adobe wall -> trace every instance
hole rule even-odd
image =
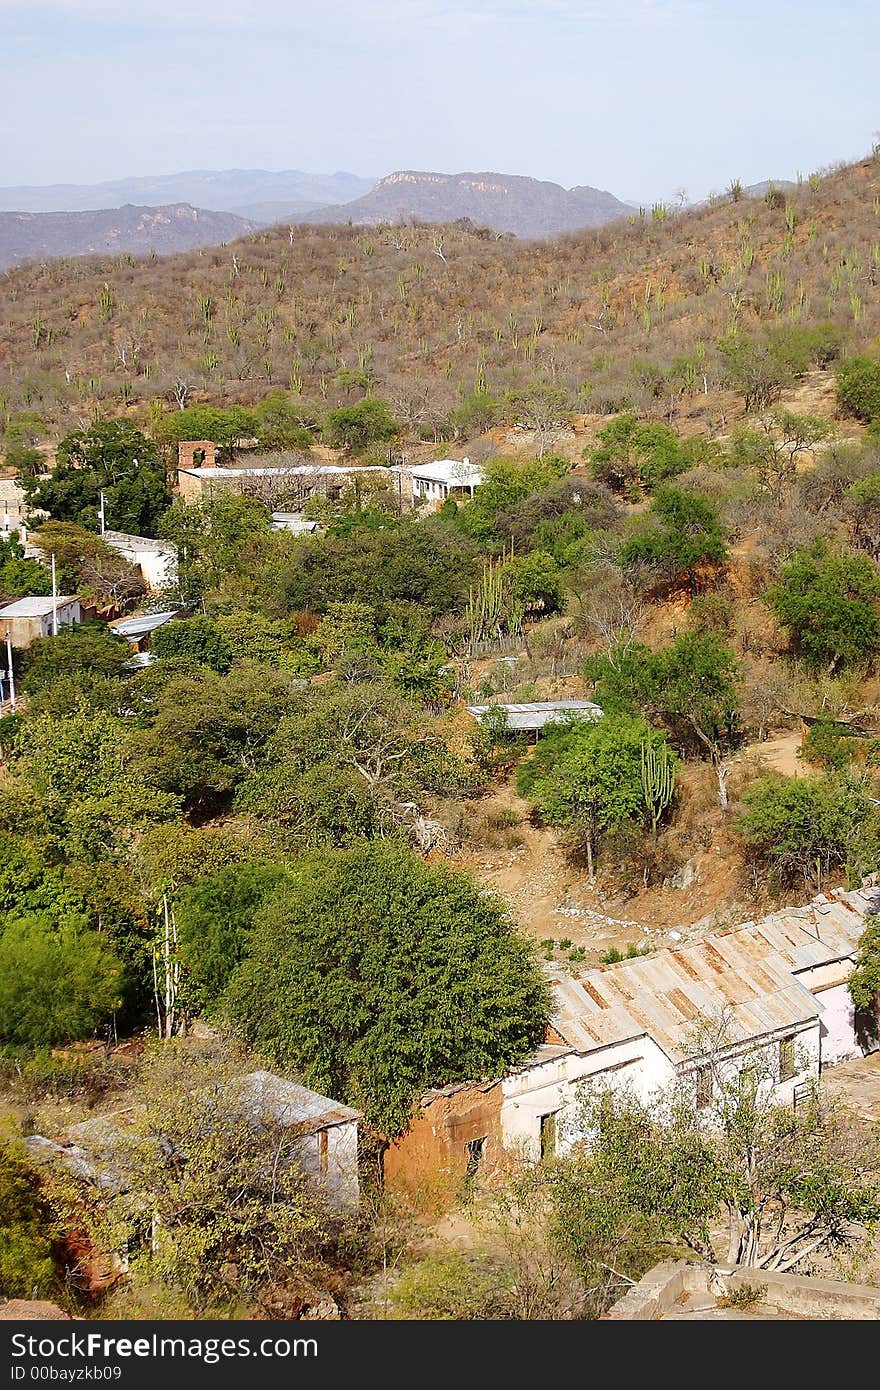
[[[210,467],[216,466],[217,446],[211,441],[200,440],[196,441],[178,441],[178,469],[190,469],[201,466]]]
[[[465,1179],[468,1165],[468,1141],[486,1138],[480,1169],[481,1177],[492,1171],[503,1159],[501,1120],[502,1088],[498,1082],[488,1087],[466,1086],[448,1095],[440,1094],[430,1098],[402,1137],[390,1143],[383,1156],[383,1176],[388,1188],[414,1197],[419,1195],[441,1206],[453,1199]]]

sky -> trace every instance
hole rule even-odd
[[[498,171],[608,189],[628,201],[670,199],[681,188],[695,201],[739,178],[745,183],[793,176],[866,154],[880,122],[877,80],[880,38],[879,0],[326,0],[0,0],[0,185],[86,182],[195,169],[264,168],[381,175],[397,169]]]

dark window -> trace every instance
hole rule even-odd
[[[796,1074],[795,1039],[792,1035],[779,1041],[779,1080],[784,1081],[792,1078]]]
[[[540,1159],[544,1160],[555,1155],[557,1151],[557,1112],[550,1112],[540,1117]]]
[[[705,1109],[712,1105],[713,1099],[713,1078],[711,1066],[702,1066],[695,1072],[696,1092],[696,1109]]]
[[[486,1136],[467,1141],[466,1147],[467,1159],[466,1178],[469,1182],[475,1177],[483,1157],[486,1141]]]

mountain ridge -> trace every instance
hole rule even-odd
[[[599,225],[627,216],[633,209],[609,192],[583,184],[569,189],[550,181],[489,171],[469,171],[453,174],[414,170],[397,170],[379,180],[369,192],[350,202],[306,214],[301,220],[310,223],[349,221],[369,225],[386,221],[420,221],[450,223],[466,218],[497,231],[527,238],[544,238]]]
[[[49,212],[18,210],[0,211],[0,269],[6,269],[31,260],[73,257],[111,252],[118,253],[170,255],[239,238],[258,230],[259,223],[229,213],[197,208],[185,202],[160,206],[142,206],[127,204],[120,208]]]

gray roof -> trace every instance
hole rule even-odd
[[[207,479],[216,478],[271,477],[326,477],[373,472],[387,473],[393,471],[386,465],[376,465],[354,466],[350,465],[278,465],[265,467],[249,467],[237,468],[214,466],[205,466],[178,469],[180,472]]]
[[[0,611],[0,619],[9,618],[44,616],[49,615],[53,612],[53,600],[51,596],[32,596],[19,599],[4,606]],[[64,596],[58,595],[54,601],[59,609],[67,605],[79,602],[76,596]]]
[[[695,1029],[701,1021],[718,1022],[724,1014],[730,1043],[742,1042],[808,1023],[822,1013],[822,1004],[797,977],[803,971],[854,958],[866,915],[880,899],[878,889],[867,889],[818,897],[806,907],[785,909],[762,919],[691,942],[589,971],[579,978],[554,979],[552,986],[556,1005],[552,1025],[560,1037],[580,1053],[647,1035],[676,1063],[692,1055]]]
[[[580,700],[558,700],[560,701],[467,706],[468,712],[480,721],[490,709],[504,709],[507,713],[508,728],[515,731],[539,730],[549,723],[562,722],[573,716],[598,720],[603,714],[601,707],[593,702]]]
[[[312,534],[318,529],[319,523],[305,518],[300,514],[277,511],[272,513],[271,530],[283,530],[295,534]]]
[[[111,530],[106,530],[101,538],[108,544],[114,547],[127,547],[143,551],[149,551],[157,553],[174,553],[174,545],[169,541],[143,537]]]
[[[296,1128],[299,1133],[306,1133],[362,1119],[361,1113],[334,1100],[263,1070],[258,1070],[241,1078],[241,1095],[245,1105],[254,1113],[270,1117],[285,1128]]]
[[[111,630],[124,638],[140,637],[152,632],[169,621],[178,617],[178,613],[174,611],[165,611],[156,613],[143,614],[120,620],[110,624]]]

